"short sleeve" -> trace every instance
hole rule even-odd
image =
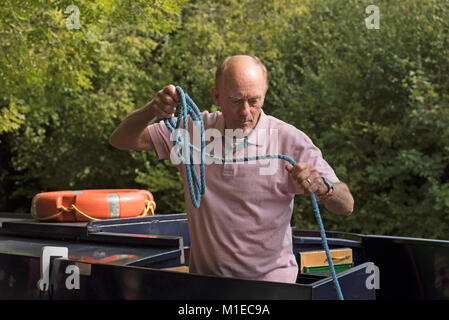
[[[299,136],[297,141],[295,153],[294,160],[298,162],[308,163],[315,167],[318,172],[321,176],[326,178],[333,183],[339,182],[339,180],[335,173],[333,169],[323,157],[320,149],[314,145],[311,139],[302,132]],[[299,194],[304,194],[303,190],[297,182],[293,179],[289,177],[289,184],[288,188],[290,193]]]
[[[170,137],[171,137],[171,133],[162,119],[160,122],[151,125],[147,127],[149,133],[155,149],[156,154],[159,160],[164,159],[168,159],[170,156],[170,152],[172,145],[173,147],[173,142]]]

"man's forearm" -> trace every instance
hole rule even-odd
[[[109,140],[110,144],[118,149],[127,150],[148,150],[155,149],[150,135],[146,128],[146,127],[154,122],[157,117],[165,118],[169,118],[173,117],[180,99],[175,86],[173,85],[169,85],[157,92],[154,99],[141,108],[134,111],[127,115],[120,125],[118,126],[112,134]]]
[[[149,148],[148,141],[145,141],[144,134],[146,127],[154,122],[157,118],[156,114],[151,106],[151,101],[144,106],[129,113],[111,135],[109,141],[111,145],[118,149],[125,150],[144,150]]]
[[[347,185],[341,182],[339,182],[334,184],[334,191],[331,197],[330,197],[321,201],[327,209],[332,212],[339,215],[349,215],[353,212],[354,201],[352,196]]]

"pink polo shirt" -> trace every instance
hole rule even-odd
[[[292,249],[292,236],[290,222],[292,214],[294,195],[304,193],[300,186],[291,178],[285,167],[286,161],[279,159],[246,162],[212,163],[205,166],[206,193],[201,199],[200,208],[195,208],[191,202],[184,165],[177,165],[184,182],[184,190],[191,243],[190,254],[190,272],[248,279],[295,283],[298,271],[298,267]],[[315,166],[319,173],[333,182],[339,181],[333,170],[323,158],[321,152],[303,132],[292,126],[271,116],[266,116],[262,110],[257,126],[249,136],[247,147],[242,146],[234,153],[225,154],[227,158],[236,158],[248,155],[283,154],[289,156],[297,162],[307,162]],[[165,123],[161,121],[148,127],[158,158],[163,159],[169,158],[173,143]],[[224,133],[224,119],[221,112],[210,113],[206,111],[202,113],[205,130],[213,128],[220,133]],[[212,153],[225,156],[224,146],[219,154],[219,148],[212,149]],[[209,141],[206,135],[206,143],[216,142],[216,140]],[[313,214],[312,203],[309,211]],[[200,171],[197,164],[198,176]]]

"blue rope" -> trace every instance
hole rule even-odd
[[[206,187],[205,184],[205,156],[223,162],[241,162],[264,159],[273,159],[277,158],[285,160],[294,166],[296,162],[288,156],[279,154],[275,155],[259,155],[251,157],[235,158],[228,159],[214,156],[205,152],[205,146],[204,125],[200,111],[192,99],[183,91],[181,87],[177,86],[176,88],[181,100],[180,108],[176,124],[172,118],[166,118],[164,121],[167,127],[174,136],[173,142],[175,151],[182,162],[186,167],[188,185],[192,203],[195,208],[199,208],[201,196],[205,194]],[[335,288],[340,300],[344,300],[330,253],[325,232],[316,198],[312,193],[311,198],[313,207],[320,231],[322,242],[330,267]],[[201,145],[200,149],[190,144],[188,133],[188,114],[192,118],[194,125],[201,125]],[[192,151],[199,152],[201,156],[200,169],[200,177],[198,177],[194,163],[193,155]],[[180,147],[184,147],[184,157],[180,152]],[[185,130],[179,130],[182,121]],[[184,136],[181,136],[180,132],[184,132]]]

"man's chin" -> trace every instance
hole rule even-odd
[[[253,128],[253,126],[251,125],[244,125],[246,126],[241,126],[236,129],[236,130],[241,131],[244,135],[245,137]]]
[[[238,128],[244,131],[244,132],[249,131],[253,128],[253,123],[251,121],[247,121],[249,122],[240,123]]]
[[[238,138],[243,138],[249,133],[252,131],[254,126],[253,127],[252,122],[247,122],[243,123],[240,123],[234,126],[233,131],[233,135]]]

